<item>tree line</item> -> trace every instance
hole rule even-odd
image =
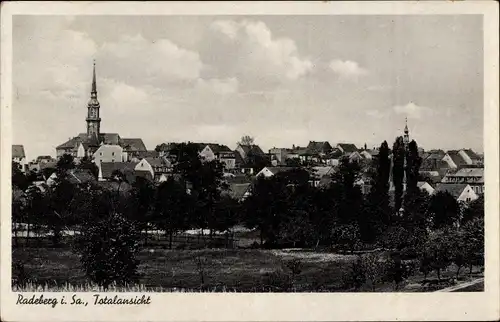
[[[29,184],[30,179],[13,168],[12,185],[26,192],[24,202],[13,196],[12,211],[13,223],[24,223],[29,231],[49,231],[54,246],[61,245],[62,231],[71,229],[78,232],[75,245],[89,274],[93,276],[110,265],[96,259],[103,258],[100,252],[116,252],[114,257],[108,253],[104,258],[130,258],[120,265],[127,271],[133,271],[137,265],[134,259],[141,237],[147,245],[149,235],[140,233],[154,228],[164,231],[171,249],[173,236],[180,231],[198,228],[201,234],[208,229],[210,238],[215,232],[228,231],[237,224],[258,230],[261,240],[253,246],[272,248],[292,246],[313,248],[324,247],[353,252],[371,247],[382,247],[395,250],[408,257],[419,258],[425,269],[443,269],[445,264],[460,261],[459,256],[453,249],[463,249],[461,267],[480,260],[484,245],[479,233],[484,230],[484,201],[482,197],[468,206],[459,203],[449,193],[438,193],[430,196],[418,188],[420,160],[417,143],[413,141],[405,147],[402,137],[397,137],[391,151],[385,140],[380,146],[378,155],[365,172],[358,162],[345,158],[341,160],[328,186],[320,188],[310,184],[310,170],[298,167],[268,178],[259,177],[253,182],[250,196],[241,202],[230,198],[226,192],[229,187],[223,178],[224,166],[216,160],[209,161],[201,160],[196,143],[177,144],[171,154],[175,156],[173,174],[168,180],[157,185],[139,176],[130,184],[125,174],[118,171],[114,173],[111,188],[105,188],[95,183],[75,183],[70,180],[69,171],[76,168],[87,169],[96,175],[95,164],[85,159],[77,165],[68,154],[60,158],[56,166],[54,182],[45,192]],[[365,196],[357,182],[363,175],[372,188]],[[116,276],[108,280],[128,280]],[[390,178],[395,190],[390,191]],[[127,190],[121,189],[128,184],[132,187]]]

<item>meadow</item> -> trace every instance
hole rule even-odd
[[[394,285],[389,282],[378,283],[375,288],[365,285],[357,290],[346,288],[343,281],[345,273],[349,270],[357,255],[300,249],[271,250],[257,249],[220,249],[174,250],[151,248],[144,248],[139,254],[139,283],[125,287],[112,286],[108,291],[124,291],[141,292],[145,291],[164,292],[345,292],[359,291],[394,292]],[[23,291],[103,291],[103,289],[89,282],[80,268],[79,257],[67,248],[42,248],[22,247],[12,251],[13,261],[23,263],[25,271],[30,281],[23,287],[14,286],[14,290]],[[399,291],[410,292],[431,291],[448,286],[444,284],[430,286],[422,286],[423,275],[416,273],[403,284]],[[463,269],[457,282],[466,282],[482,276],[481,268],[474,267],[473,273],[469,274],[468,270]],[[286,265],[293,260],[300,262],[300,270],[293,274]],[[442,275],[443,281],[455,275],[456,268],[452,265]],[[430,274],[426,279],[431,280],[436,278],[435,274]],[[474,291],[481,291],[475,286]]]

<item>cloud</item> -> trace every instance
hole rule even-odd
[[[294,41],[288,38],[275,38],[266,24],[260,21],[253,21],[245,20],[238,22],[230,20],[219,20],[211,23],[211,29],[216,32],[231,40],[235,54],[233,57],[228,56],[228,60],[233,59],[233,66],[235,73],[263,81],[270,80],[291,81],[299,79],[311,71],[313,67],[312,61],[299,55],[297,47]],[[223,63],[227,66],[230,62],[224,61]]]
[[[353,79],[357,79],[362,76],[369,74],[367,70],[359,66],[358,62],[348,60],[344,61],[336,59],[337,60],[333,60],[329,63],[329,67],[331,70],[342,78]]]
[[[231,78],[223,79],[214,78],[206,80],[202,79],[198,79],[197,84],[198,88],[201,90],[223,95],[228,94],[236,93],[238,90],[239,84],[238,80],[234,77]]]
[[[432,109],[427,107],[417,105],[412,102],[407,103],[409,104],[404,105],[394,106],[393,109],[397,114],[403,114],[411,118],[419,119],[420,118],[426,115],[428,115],[432,114]]]
[[[369,110],[365,112],[367,115],[373,118],[380,119],[387,115],[379,110]]]
[[[229,20],[218,20],[209,25],[211,26],[209,27],[215,31],[219,32],[231,39],[235,39],[237,35],[239,28],[239,24],[233,21]]]
[[[99,52],[99,66],[103,66],[106,74],[110,77],[117,79],[126,79],[128,83],[138,82],[158,85],[178,81],[192,81],[198,79],[203,68],[203,64],[198,53],[193,51],[182,48],[168,39],[149,40],[138,34],[134,36],[123,35],[118,41],[104,44]]]

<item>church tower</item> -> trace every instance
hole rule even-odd
[[[405,124],[403,140],[404,141],[405,151],[409,150],[408,149],[409,141],[409,132],[407,124],[407,118],[405,118]]]
[[[95,63],[94,59],[93,70],[93,77],[92,82],[91,97],[89,101],[87,106],[88,110],[88,114],[86,119],[87,125],[87,136],[91,139],[95,139],[99,140],[100,128],[100,124],[101,120],[99,112],[100,106],[99,102],[97,98],[96,80]]]

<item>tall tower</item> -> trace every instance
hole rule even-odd
[[[92,82],[91,97],[89,101],[87,106],[88,110],[88,114],[86,119],[87,125],[87,136],[90,138],[94,138],[99,139],[100,129],[100,125],[101,119],[99,114],[100,106],[99,102],[97,99],[96,78],[95,65],[95,61],[94,59],[93,70],[93,77]]]
[[[408,150],[409,140],[409,132],[407,124],[407,118],[405,118],[405,122],[404,135],[403,139],[406,152]]]

